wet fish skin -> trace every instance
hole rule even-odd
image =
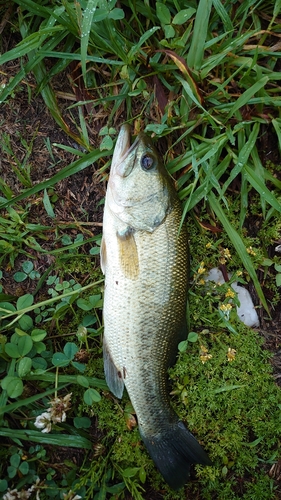
[[[139,430],[145,446],[167,483],[174,489],[180,488],[188,480],[190,463],[211,464],[208,456],[193,436],[179,419],[170,404],[167,370],[175,361],[178,343],[187,337],[186,314],[188,271],[187,233],[184,226],[179,230],[182,215],[181,206],[169,177],[150,141],[144,134],[140,134],[131,147],[129,129],[123,126],[120,132],[114,152],[105,203],[101,255],[102,270],[105,274],[104,315],[104,367],[107,384],[116,397],[121,398],[125,385],[138,419]]]

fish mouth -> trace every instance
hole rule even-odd
[[[136,138],[132,145],[131,142],[131,127],[127,124],[122,125],[118,136],[113,155],[111,166],[111,173],[116,174],[122,177],[126,177],[130,174],[133,168],[134,162],[130,162],[129,166],[125,161],[128,156],[136,147],[140,141],[141,137],[141,134]]]

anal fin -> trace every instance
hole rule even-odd
[[[103,351],[104,369],[106,382],[110,390],[116,397],[121,399],[123,394],[124,387],[123,374],[121,370],[118,370],[113,361],[107,345],[105,339],[103,341]]]

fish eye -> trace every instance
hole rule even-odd
[[[146,171],[151,170],[155,165],[155,159],[153,155],[146,153],[141,157],[141,159],[140,161],[142,169]]]

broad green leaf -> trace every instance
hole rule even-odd
[[[21,460],[20,455],[16,453],[14,454],[10,457],[10,462],[11,466],[12,466],[17,469],[19,467]]]
[[[69,360],[73,360],[75,356],[75,354],[79,351],[79,347],[75,344],[71,342],[67,342],[65,345],[63,350],[65,355]]]
[[[17,310],[20,311],[31,306],[33,304],[34,300],[34,299],[33,295],[29,294],[26,294],[18,298],[17,302],[16,307],[17,305]]]
[[[89,311],[89,310],[93,309],[93,307],[91,303],[87,300],[82,298],[78,298],[76,303],[79,308],[85,311]]]
[[[188,341],[193,343],[197,341],[198,339],[198,334],[195,332],[189,332],[187,339]]]
[[[33,342],[30,336],[29,335],[25,335],[21,337],[20,336],[18,343],[18,348],[20,356],[26,356],[31,350],[33,346]]]
[[[122,471],[122,475],[129,478],[133,477],[138,473],[139,469],[139,467],[128,467]]]
[[[46,337],[47,333],[45,330],[41,329],[34,328],[31,333],[31,337],[34,342],[39,342],[43,340]]]
[[[29,471],[29,463],[25,461],[24,461],[20,464],[19,469],[20,473],[24,475],[27,475]]]
[[[41,354],[42,352],[46,351],[46,345],[42,342],[35,342],[35,344],[33,346],[36,351],[37,354]]]
[[[6,390],[7,392],[8,397],[13,398],[13,399],[18,397],[22,394],[23,390],[23,383],[21,379],[17,377],[13,376],[7,376],[2,380],[1,385],[2,389]]]
[[[96,390],[92,388],[88,388],[85,392],[83,398],[85,403],[90,406],[91,405],[100,401],[101,400],[101,396],[100,395]]]
[[[191,7],[190,8],[184,9],[177,13],[174,17],[172,21],[173,24],[177,25],[181,25],[185,23],[188,20],[196,13],[196,9],[195,9]]]
[[[8,313],[16,311],[16,309],[14,305],[8,302],[0,302],[0,312],[7,313]]]
[[[83,428],[85,429],[90,428],[91,424],[91,419],[87,417],[75,417],[74,420],[74,426],[78,429]]]
[[[160,2],[156,2],[156,14],[161,24],[165,25],[170,24],[171,20],[171,16],[170,12],[168,8],[164,3]]]
[[[180,352],[185,352],[188,346],[188,342],[187,340],[183,340],[185,341],[181,341],[178,345],[178,348]]]
[[[89,386],[89,382],[87,378],[81,375],[77,375],[77,378],[76,379],[78,384],[86,388],[90,387]]]
[[[55,353],[52,358],[52,364],[57,367],[63,367],[68,365],[70,361],[68,357],[63,353],[57,352],[59,353]]]
[[[33,321],[32,317],[26,314],[25,314],[19,318],[18,322],[21,329],[25,332],[30,330],[33,326]]]
[[[101,151],[106,150],[111,150],[113,146],[113,142],[112,138],[108,135],[106,135],[103,139],[100,145],[100,149]]]
[[[19,377],[22,378],[26,375],[31,371],[32,363],[32,359],[28,357],[24,357],[18,361],[17,372]]]
[[[24,272],[28,274],[33,270],[34,266],[32,262],[30,261],[24,261],[22,265],[22,268]]]
[[[20,271],[18,272],[17,272],[13,275],[14,279],[17,283],[23,282],[28,277],[26,273]]]
[[[8,483],[6,479],[0,479],[0,492],[5,492],[8,488]]]
[[[173,26],[169,25],[165,25],[164,28],[165,37],[166,39],[170,39],[174,37],[175,35],[175,28],[174,30]]]
[[[118,8],[114,8],[113,10],[109,12],[109,16],[108,14],[109,19],[118,20],[123,19],[125,16],[123,9]]]
[[[281,287],[281,275],[280,273],[276,275],[276,283],[277,287]]]
[[[13,343],[9,343],[9,342],[5,344],[5,350],[6,354],[12,358],[19,358],[20,356],[19,350],[17,345]]]
[[[47,362],[44,358],[40,357],[36,357],[32,358],[32,368],[33,366],[34,370],[38,370],[45,371],[48,365],[47,366]]]
[[[72,361],[71,363],[73,367],[74,367],[79,371],[82,373],[84,373],[86,369],[86,365],[85,365],[82,363],[76,362],[78,361]]]

